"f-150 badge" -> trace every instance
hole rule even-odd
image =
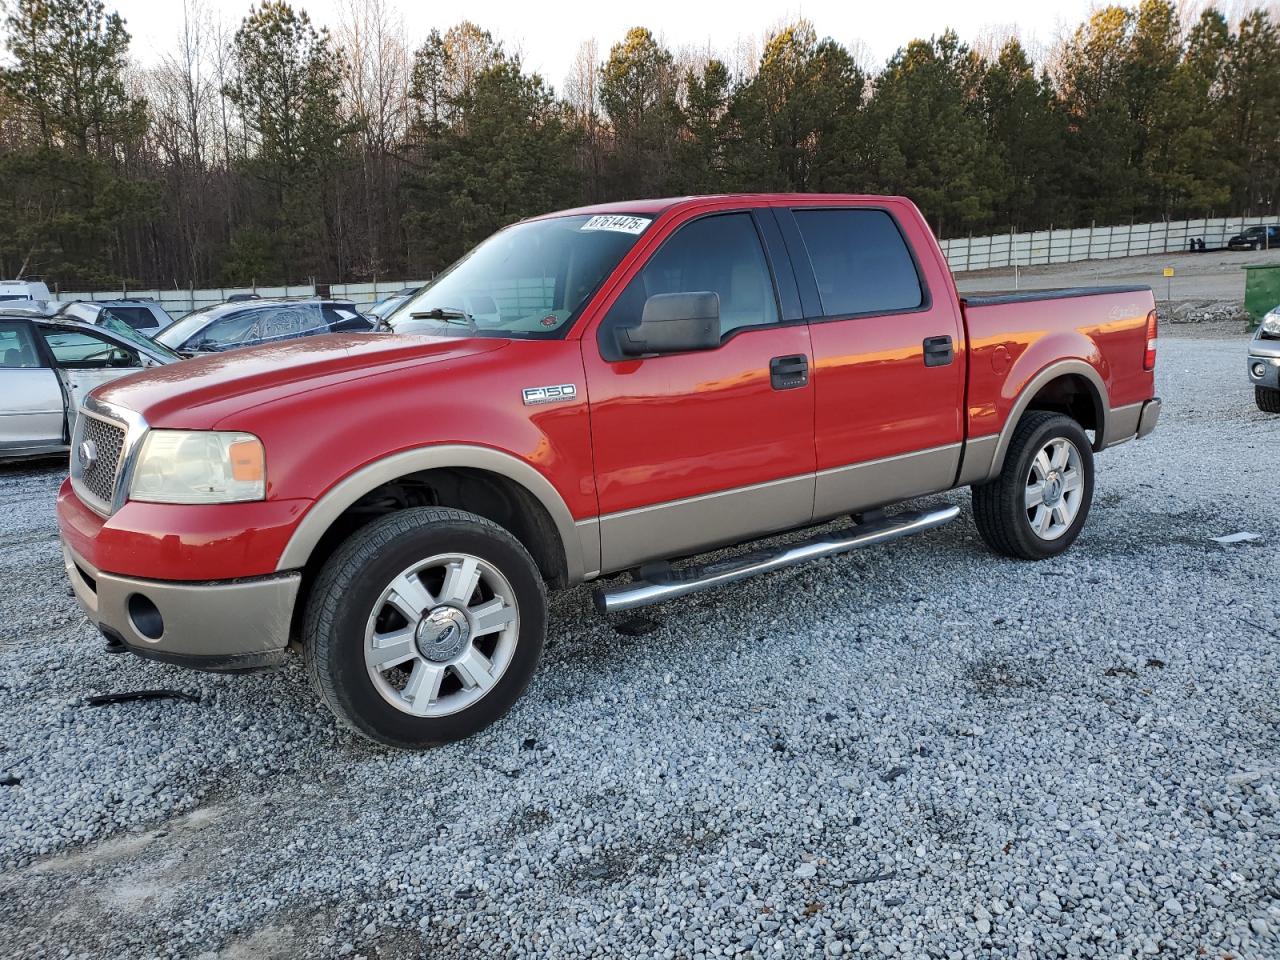
[[[536,405],[554,402],[576,399],[576,386],[572,384],[555,385],[525,388],[523,392],[523,401],[525,405]]]

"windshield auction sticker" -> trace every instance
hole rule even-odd
[[[649,218],[619,215],[600,215],[592,217],[581,226],[580,231],[606,230],[638,235],[652,222]]]

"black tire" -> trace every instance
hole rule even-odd
[[[1255,387],[1255,401],[1259,410],[1269,413],[1280,413],[1280,389],[1276,389],[1264,387]]]
[[[341,721],[364,737],[389,746],[406,749],[423,749],[471,736],[501,718],[522,694],[539,662],[544,643],[546,620],[546,592],[540,573],[525,548],[504,529],[476,515],[449,508],[414,508],[393,513],[360,529],[347,540],[324,565],[310,593],[303,629],[304,659],[311,679],[322,700]],[[458,551],[480,559],[500,572],[513,592],[518,618],[513,629],[516,646],[500,677],[475,703],[447,716],[414,716],[392,705],[376,687],[365,659],[365,630],[384,590],[402,571],[427,558]]]
[[[1094,469],[1091,444],[1080,424],[1069,417],[1051,412],[1033,411],[1023,416],[1016,427],[999,476],[991,481],[971,488],[974,517],[981,538],[995,553],[1019,559],[1038,560],[1055,556],[1066,550],[1076,539],[1086,520],[1091,504],[1094,482]],[[1033,461],[1039,452],[1056,439],[1069,440],[1078,453],[1083,480],[1082,497],[1075,516],[1065,530],[1052,539],[1044,539],[1033,527],[1026,500]]]

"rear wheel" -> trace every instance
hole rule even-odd
[[[377,520],[352,536],[325,565],[312,590],[304,630],[304,654],[313,682],[323,700],[341,720],[365,737],[397,748],[419,749],[470,736],[502,717],[524,690],[541,656],[545,629],[546,599],[540,573],[524,548],[507,531],[473,514],[442,507],[405,510]]]
[[[1087,436],[1077,422],[1058,413],[1035,411],[1024,416],[1015,430],[1000,475],[994,480],[971,488],[976,527],[985,543],[997,553],[1016,558],[1035,560],[1052,557],[1066,550],[1076,539],[1086,520],[1091,503],[1094,480],[1092,450]]]
[[[1261,411],[1271,413],[1280,413],[1280,389],[1276,389],[1264,387],[1255,387],[1255,398],[1257,406]]]

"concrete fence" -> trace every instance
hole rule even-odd
[[[1108,259],[1188,250],[1191,239],[1202,239],[1208,248],[1222,247],[1232,237],[1251,225],[1276,222],[1277,216],[1199,219],[1085,228],[1049,230],[943,240],[941,245],[953,272],[1015,266],[1026,266],[1089,260]]]
[[[175,320],[193,310],[226,301],[230,295],[256,293],[262,297],[309,297],[317,295],[316,285],[290,285],[275,287],[161,289],[130,288],[102,291],[55,291],[55,298],[61,301],[82,300],[113,300],[123,297],[155,299]],[[425,280],[385,280],[369,283],[328,285],[328,296],[334,299],[348,300],[365,309],[407,287],[421,286]],[[320,285],[321,292],[326,285]]]

